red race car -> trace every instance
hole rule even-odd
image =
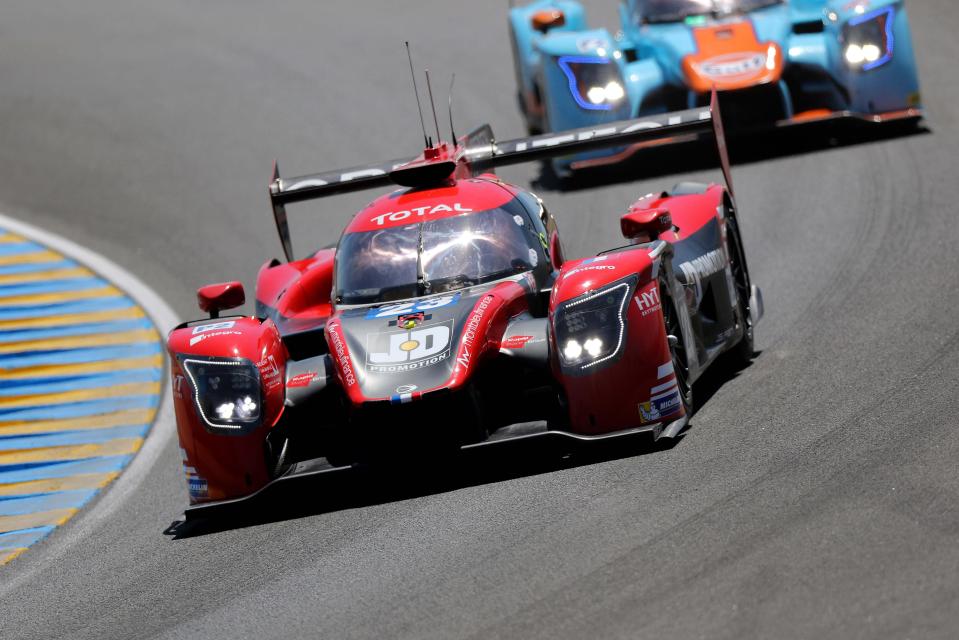
[[[674,438],[686,425],[693,407],[692,384],[724,351],[747,361],[753,354],[753,328],[762,313],[761,295],[749,278],[731,187],[683,183],[671,191],[639,198],[620,219],[627,244],[586,259],[565,260],[553,217],[536,195],[501,181],[491,170],[503,165],[681,135],[714,135],[727,185],[730,173],[716,103],[711,107],[496,143],[487,125],[452,144],[438,142],[416,159],[283,180],[275,169],[270,195],[287,262],[270,261],[260,269],[256,290],[256,316],[219,317],[219,312],[244,304],[243,286],[236,282],[202,287],[198,304],[211,318],[182,324],[171,332],[168,343],[179,437],[192,505],[188,515],[244,500],[274,483],[371,464],[389,457],[456,455],[463,450],[547,437],[587,441],[643,432]],[[285,207],[294,202],[390,184],[400,185],[356,214],[335,247],[294,260]]]

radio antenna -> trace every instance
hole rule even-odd
[[[429,72],[427,68],[425,72],[427,84],[431,105],[437,136],[437,144],[439,144],[441,137],[439,129],[438,121],[435,108],[435,104],[432,93]]]
[[[427,148],[432,146],[427,135],[418,91],[415,79],[415,75],[409,43],[407,40],[405,44],[408,55],[415,97],[416,101],[422,130],[424,138],[424,143]]]
[[[457,142],[457,138],[455,132],[453,121],[453,110],[452,103],[453,89],[455,81],[455,72],[451,78],[449,93],[449,116],[452,140],[451,142],[455,145]]]

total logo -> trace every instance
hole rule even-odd
[[[423,217],[429,215],[434,215],[440,213],[455,213],[453,212],[465,213],[472,212],[473,209],[465,207],[460,203],[454,203],[452,206],[444,204],[434,206],[416,207],[406,210],[386,213],[371,217],[371,220],[379,226],[384,225],[387,220],[391,222],[400,222],[414,216]]]
[[[367,367],[370,371],[388,373],[407,371],[432,365],[449,358],[453,321],[451,320],[443,323],[423,326],[413,330],[369,335],[367,349]]]

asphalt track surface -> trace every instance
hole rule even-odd
[[[952,0],[910,1],[930,133],[818,144],[808,136],[742,145],[734,172],[746,246],[755,280],[764,287],[767,315],[758,333],[759,359],[735,378],[707,382],[690,432],[677,446],[536,467],[530,474],[489,472],[450,486],[441,482],[328,507],[320,495],[308,512],[176,537],[163,532],[186,505],[185,483],[172,439],[132,488],[99,499],[116,502],[110,518],[87,523],[85,514],[0,572],[1,638],[562,637],[954,637],[959,625],[959,399],[959,291],[956,213],[959,135],[959,6]],[[395,157],[417,149],[420,141],[401,45],[410,38],[419,63],[445,82],[456,71],[458,128],[488,120],[500,136],[521,135],[502,3],[245,2],[6,0],[0,7],[0,201],[4,210],[106,254],[153,286],[184,317],[195,315],[193,289],[201,283],[237,277],[250,284],[261,261],[280,253],[265,196],[270,162],[275,155],[287,175]],[[618,212],[637,195],[683,180],[718,176],[708,166],[683,174],[684,156],[635,171],[644,178],[563,192],[537,187],[557,214],[570,255],[584,255],[617,244]],[[363,194],[297,210],[293,221],[299,252],[334,241]],[[538,179],[537,165],[503,172],[522,185]],[[614,3],[601,1],[592,13],[612,25]]]

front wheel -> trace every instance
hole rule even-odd
[[[727,246],[737,299],[740,321],[743,325],[743,334],[741,339],[729,352],[733,366],[742,367],[750,363],[754,355],[754,330],[750,306],[751,286],[740,234],[737,223],[735,218],[731,217],[727,219]]]
[[[662,293],[667,290],[665,284],[660,285],[664,321],[671,360],[682,404],[687,417],[691,416],[694,408],[693,399],[693,392],[688,365],[685,342],[677,310],[670,297]]]

